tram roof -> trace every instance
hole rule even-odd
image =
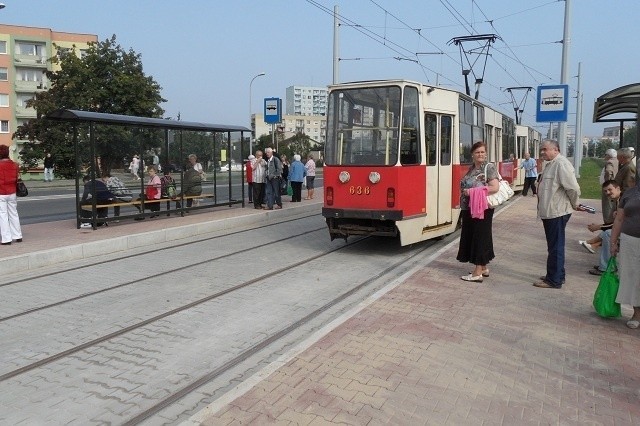
[[[57,120],[83,122],[92,122],[119,125],[125,125],[180,130],[219,132],[234,132],[238,131],[249,132],[252,131],[246,127],[242,126],[225,125],[182,121],[123,115],[84,111],[67,109],[59,109],[47,114],[46,118]]]
[[[616,88],[608,92],[597,98],[594,104],[594,109],[593,122],[609,122],[638,121],[638,111],[640,108],[640,83],[635,83]],[[622,118],[606,118],[618,114],[634,114],[634,117]]]

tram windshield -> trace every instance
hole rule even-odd
[[[398,152],[400,132],[401,88],[397,86],[358,88],[331,91],[329,99],[327,130],[327,136],[325,150],[325,163],[332,165],[395,165],[398,160]]]

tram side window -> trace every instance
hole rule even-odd
[[[420,126],[418,102],[418,90],[414,87],[406,87],[405,90],[403,106],[402,131],[400,153],[400,161],[402,165],[413,164],[421,164],[421,145],[419,137],[420,131]]]
[[[515,128],[514,121],[506,117],[503,117],[502,149],[502,161],[512,161],[515,155]]]
[[[472,162],[471,149],[474,139],[473,123],[477,116],[474,117],[475,113],[477,112],[470,101],[461,98],[459,102],[459,160],[460,164],[469,164]]]
[[[425,125],[426,157],[427,155],[426,162],[427,166],[432,166],[436,164],[437,158],[437,116],[433,114],[425,114]]]
[[[450,165],[451,163],[452,138],[453,132],[453,116],[441,116],[441,121],[440,146],[441,154],[440,165]]]
[[[518,155],[515,157],[520,158],[524,158],[524,153],[527,147],[527,146],[526,142],[527,138],[523,136],[519,136],[518,138],[517,136],[517,151]]]

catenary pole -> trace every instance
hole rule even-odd
[[[571,0],[565,0],[564,30],[563,35],[562,51],[561,74],[561,84],[567,84],[569,71],[569,66],[568,62],[570,43],[570,24]],[[563,155],[567,155],[567,122],[559,122],[558,142],[560,151]]]
[[[575,140],[574,143],[574,165],[576,178],[580,178],[580,171],[582,155],[582,108],[581,77],[581,62],[578,63],[577,85],[576,108]]]
[[[339,27],[338,10],[338,6],[334,4],[334,14],[333,51],[333,84],[337,84],[339,80]]]

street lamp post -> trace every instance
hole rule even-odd
[[[252,87],[253,81],[257,78],[266,74],[265,72],[261,72],[253,77],[251,80],[249,90],[249,110],[250,126],[249,126],[251,129],[251,125],[252,103]],[[252,154],[253,138],[254,140],[253,128],[252,130],[249,143],[250,154]]]

